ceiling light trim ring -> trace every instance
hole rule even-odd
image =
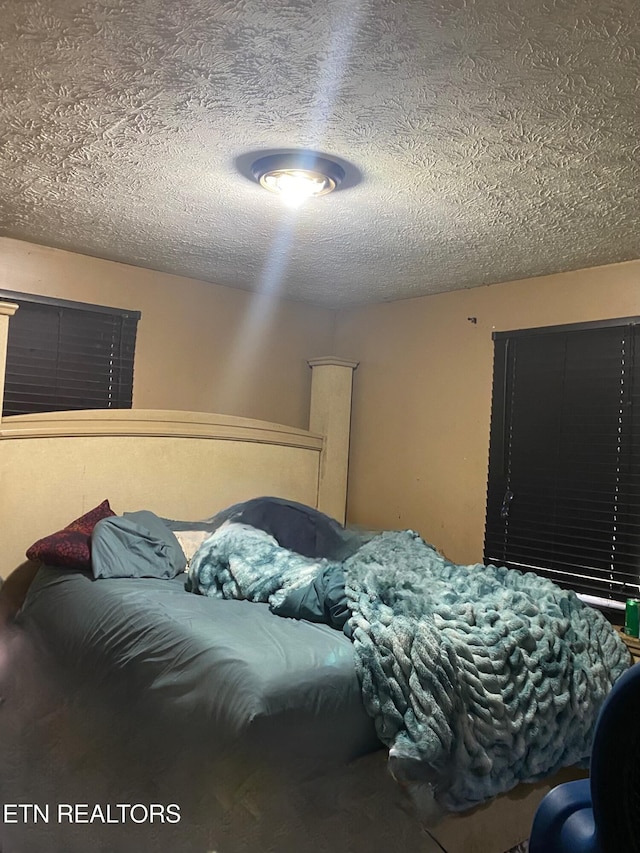
[[[316,197],[327,194],[336,189],[345,177],[345,171],[340,165],[329,159],[309,152],[272,154],[262,157],[255,161],[252,167],[252,173],[256,181],[263,187],[271,192],[282,193],[288,179],[308,184],[305,194],[311,197]]]

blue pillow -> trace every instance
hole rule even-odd
[[[169,579],[184,571],[186,564],[186,558],[178,541],[172,531],[153,512],[140,511],[104,519],[96,524],[91,536],[91,555],[92,573],[95,578],[142,578],[146,577]]]
[[[298,502],[270,496],[263,496],[245,501],[224,509],[207,521],[216,527],[227,521],[249,525],[270,534],[282,547],[307,557],[316,558],[321,557],[333,560],[341,560],[353,553],[362,543],[357,535],[345,529],[339,522],[316,509]]]

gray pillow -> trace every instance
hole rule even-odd
[[[91,553],[92,573],[95,578],[141,578],[148,577],[169,579],[184,571],[186,564],[186,558],[176,537],[160,518],[150,511],[139,511],[104,519],[96,524],[91,535]]]

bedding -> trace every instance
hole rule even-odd
[[[304,556],[340,560],[351,554],[373,534],[367,532],[347,529],[334,519],[314,508],[294,501],[272,496],[261,496],[231,505],[205,520],[193,522],[163,519],[164,523],[174,531],[205,530],[212,533],[225,523],[243,524],[264,532],[273,537],[282,547]]]
[[[32,689],[33,661],[12,671],[20,684],[13,705],[0,714],[0,742],[5,742],[0,793],[4,801],[180,803],[183,827],[107,827],[105,852],[144,853],[175,846],[184,851],[299,851],[301,837],[314,837],[313,849],[347,853],[375,849],[378,843],[428,852],[434,849],[389,783],[380,760],[382,743],[391,748],[386,766],[412,795],[423,823],[435,823],[443,811],[465,810],[524,779],[539,779],[584,752],[597,702],[629,660],[625,648],[594,614],[548,582],[529,578],[520,589],[508,570],[453,566],[413,532],[351,533],[330,519],[326,535],[312,534],[313,521],[325,526],[327,517],[308,507],[302,515],[279,498],[261,498],[232,507],[203,522],[182,523],[136,513],[104,522],[120,555],[107,570],[83,571],[44,567],[37,574],[15,626],[41,671]],[[43,846],[61,853],[81,853],[90,837],[79,827],[57,827],[55,847],[42,827],[0,827],[0,847],[8,853],[37,853]],[[210,533],[194,554],[188,574],[165,575],[164,557],[154,566],[153,552],[160,542],[175,544],[180,529]],[[304,517],[301,537],[287,529],[287,520]],[[129,537],[152,529],[136,544],[128,565]],[[563,747],[550,757],[542,732]],[[563,638],[545,646],[547,628]],[[329,816],[336,836],[322,840]],[[28,724],[20,726],[21,708],[29,708]],[[533,701],[525,709],[516,701],[522,694]],[[549,653],[544,660],[534,657],[540,647]],[[526,657],[532,672],[517,669]],[[523,759],[514,771],[511,755]]]
[[[187,559],[180,543],[173,532],[152,512],[145,510],[103,519],[97,523],[91,534],[91,570],[95,578],[155,577],[169,579],[184,571],[187,564]]]
[[[329,626],[279,618],[265,605],[195,596],[184,589],[184,573],[174,578],[93,578],[89,572],[41,566],[13,625],[0,634],[0,729],[0,796],[2,802],[46,805],[53,816],[60,805],[99,806],[104,816],[125,805],[179,809],[179,823],[116,821],[0,821],[0,847],[4,853],[85,853],[89,849],[106,853],[150,853],[174,849],[187,853],[264,851],[298,853],[301,837],[314,836],[316,851],[353,851],[351,831],[334,840],[324,837],[328,824],[338,831],[345,801],[362,796],[365,809],[372,794],[370,786],[343,774],[350,760],[380,751],[381,745],[362,703],[351,642]],[[409,824],[401,833],[418,832]],[[384,777],[377,796],[385,793]]]
[[[278,618],[262,605],[192,596],[184,591],[184,573],[168,581],[156,578],[123,578],[95,579],[85,573],[43,567],[33,581],[17,623],[39,640],[73,683],[86,678],[102,685],[111,705],[127,707],[133,689],[144,706],[153,709],[146,717],[150,727],[157,723],[159,739],[168,718],[173,726],[185,724],[202,736],[206,748],[214,751],[242,740],[264,754],[277,754],[280,759],[304,759],[305,767],[355,757],[380,746],[373,725],[362,704],[351,643],[328,626]]]
[[[389,531],[372,538],[341,563],[309,558],[286,550],[270,535],[242,524],[226,523],[204,542],[190,565],[188,588],[204,595],[269,603],[277,613],[315,587],[318,578],[344,573],[357,666],[366,705],[381,740],[390,747],[390,767],[395,777],[411,794],[424,821],[434,823],[444,811],[463,811],[523,782],[531,782],[587,759],[599,707],[614,681],[631,664],[628,650],[602,615],[544,578],[503,568],[454,565],[412,531]]]

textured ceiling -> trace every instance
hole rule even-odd
[[[188,0],[0,0],[0,234],[246,289],[266,291],[330,306],[409,297],[640,257],[638,104],[640,39],[638,0]],[[309,147],[351,163],[345,187],[294,212],[242,174],[252,152]]]

